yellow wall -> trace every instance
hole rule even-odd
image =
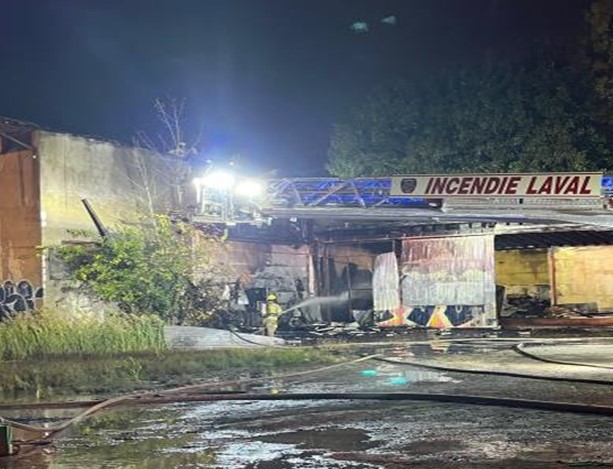
[[[495,253],[496,269],[496,283],[508,287],[528,287],[549,284],[548,257],[546,248],[536,250],[518,250],[498,251]]]
[[[553,248],[552,253],[555,291],[554,300],[556,304],[561,305],[568,304],[597,303],[599,310],[604,311],[613,310],[613,246],[592,246],[588,247],[567,247]]]

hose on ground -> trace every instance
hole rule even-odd
[[[367,392],[329,393],[323,392],[320,393],[255,394],[206,395],[202,396],[194,395],[183,397],[180,402],[240,401],[269,401],[298,400],[350,400],[429,401],[473,405],[499,406],[513,408],[532,409],[576,413],[583,413],[613,416],[613,406],[608,406],[581,404],[566,402],[533,400],[514,398],[501,398],[497,397],[473,395],[400,392]],[[139,403],[168,403],[177,401],[171,397],[155,398],[150,402],[142,401]]]
[[[192,391],[248,384],[276,379],[283,379],[296,377],[325,372],[342,367],[362,362],[376,357],[379,355],[370,355],[360,358],[336,364],[309,370],[279,375],[229,381],[198,384],[178,387],[161,391],[149,391],[129,394],[105,400],[94,405],[73,418],[55,427],[40,427],[24,424],[0,417],[0,421],[22,430],[40,434],[42,438],[51,438],[57,436],[71,426],[78,423],[87,417],[106,408],[118,405],[125,401],[147,398],[156,397],[162,398],[167,395],[175,394],[181,392],[192,392]],[[4,407],[5,411],[12,408],[10,407]]]
[[[237,332],[233,330],[228,328],[229,329],[225,329],[242,341],[250,344],[253,345],[264,347],[273,348],[284,348],[288,347],[286,345],[276,344],[263,344],[247,338],[241,335]],[[267,336],[262,336],[265,337],[269,337]]]
[[[611,382],[589,379],[550,377],[508,372],[465,369],[430,365],[409,361],[400,361],[383,358],[376,354],[341,363],[315,369],[275,376],[190,385],[162,391],[149,391],[124,395],[98,402],[75,417],[55,427],[38,427],[24,424],[0,417],[0,422],[7,423],[18,429],[37,434],[39,438],[21,442],[22,445],[31,445],[34,450],[40,441],[49,441],[89,416],[108,408],[126,404],[140,403],[197,402],[229,400],[354,400],[358,399],[379,400],[417,400],[482,405],[496,405],[508,407],[613,415],[613,407],[558,402],[479,396],[411,393],[307,393],[274,395],[262,394],[242,394],[175,395],[179,393],[188,393],[208,389],[247,384],[274,379],[282,379],[322,372],[372,359],[400,365],[407,365],[452,372],[465,373],[499,375],[514,377],[558,381],[611,385]],[[519,339],[495,338],[443,339],[419,342],[425,344],[430,344],[434,342],[509,341],[515,341]],[[555,343],[586,341],[583,339],[571,339],[565,340],[553,339]],[[578,365],[573,363],[553,361],[536,356],[530,357],[548,362]],[[261,346],[266,345],[251,341],[232,331],[231,332],[242,340]],[[553,340],[535,339],[530,342],[549,343]],[[520,344],[514,348],[520,353],[527,354]],[[579,365],[600,368],[611,368],[604,366],[585,364]],[[4,410],[17,408],[12,406],[0,406]],[[54,403],[59,408],[60,403]]]
[[[478,374],[499,376],[534,379],[561,382],[602,385],[613,386],[613,381],[584,378],[570,378],[554,376],[535,375],[524,373],[511,372],[492,370],[471,369],[420,363],[415,361],[390,359],[383,357],[374,357],[373,360],[398,365],[405,365],[414,367],[439,371],[470,374]]]
[[[548,358],[537,355],[526,350],[526,343],[518,343],[512,349],[521,355],[529,358],[535,360],[547,363],[576,366],[595,368],[612,370],[613,366],[605,365],[601,365],[578,362],[558,360]]]
[[[280,401],[327,400],[350,400],[429,401],[473,405],[482,405],[578,413],[586,413],[613,416],[613,406],[592,405],[567,402],[536,400],[474,395],[430,393],[398,392],[312,392],[310,393],[294,393],[272,394],[259,393],[187,395],[167,396],[135,396],[127,397],[122,401],[116,400],[107,406],[112,407],[125,404],[137,405],[142,404],[161,404],[181,402],[208,402],[231,401]]]

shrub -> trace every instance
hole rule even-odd
[[[146,313],[155,314],[165,321],[182,323],[196,309],[212,312],[218,307],[223,289],[220,281],[222,268],[218,261],[223,238],[214,234],[208,234],[182,222],[172,222],[167,216],[154,216],[137,227],[124,227],[108,236],[100,244],[80,245],[64,245],[57,248],[57,252],[67,264],[75,280],[83,283],[100,299],[114,303],[123,311],[129,313]]]

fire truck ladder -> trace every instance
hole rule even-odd
[[[602,196],[586,199],[535,198],[473,199],[432,199],[390,196],[392,177],[343,179],[335,178],[288,178],[269,181],[267,196],[261,208],[263,215],[278,217],[360,219],[403,219],[414,222],[465,221],[531,223],[573,223],[613,227],[613,174],[602,177]]]

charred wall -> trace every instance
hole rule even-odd
[[[548,249],[531,249],[523,250],[509,250],[497,251],[495,255],[496,265],[496,284],[504,287],[506,302],[516,308],[502,308],[500,315],[505,316],[510,315],[517,307],[531,309],[549,304],[551,297],[549,260]]]
[[[308,294],[312,273],[311,259],[308,245],[294,246],[280,244],[234,241],[228,241],[225,253],[226,257],[225,261],[230,266],[235,279],[240,279],[242,288],[264,288],[278,295],[280,303],[285,304],[299,300]]]

